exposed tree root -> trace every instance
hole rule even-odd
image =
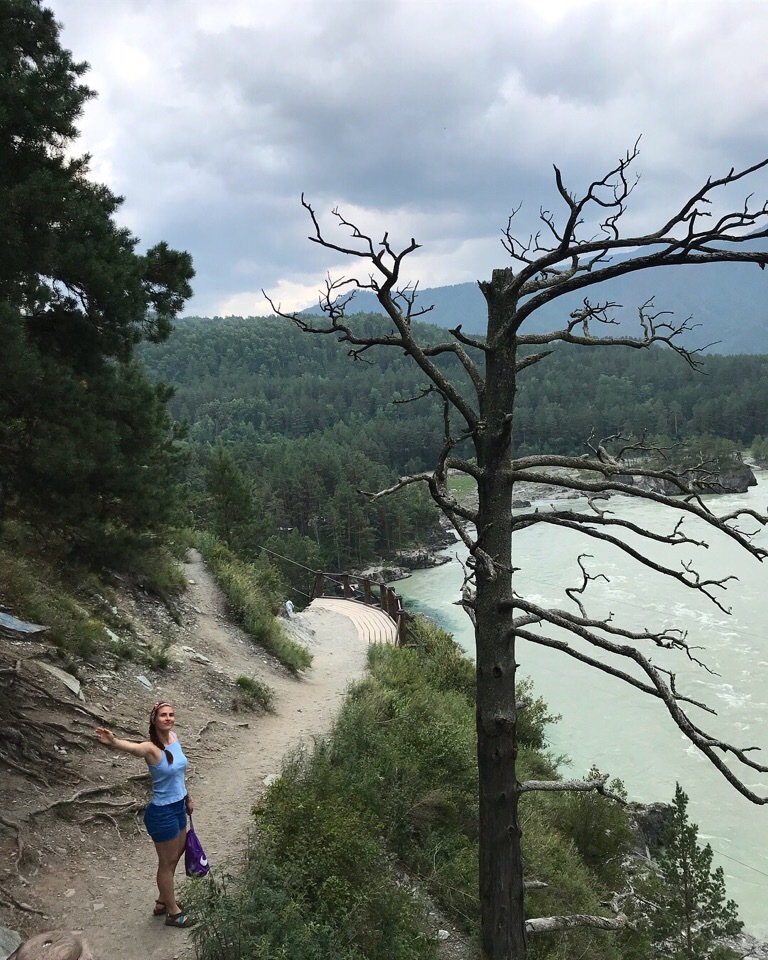
[[[23,776],[41,783],[50,789],[51,783],[37,771],[28,767],[23,766],[14,760],[4,751],[0,749],[0,762],[19,773]]]
[[[24,852],[23,830],[22,825],[14,821],[8,820],[0,814],[0,824],[16,831],[17,854],[16,861],[16,867],[18,868],[21,864],[23,858]]]
[[[28,913],[37,915],[42,917],[46,916],[43,911],[34,908],[30,905],[18,900],[11,894],[3,888],[0,888],[0,896],[3,900],[4,904],[8,906],[12,906],[21,911]]]
[[[30,812],[29,819],[32,819],[51,810],[68,806],[80,800],[84,797],[95,796],[102,793],[107,793],[121,788],[127,783],[137,781],[147,782],[147,775],[142,773],[124,779],[119,782],[94,787],[84,788],[78,791],[70,797],[56,800],[51,803]],[[111,806],[108,801],[100,801]]]
[[[195,742],[197,745],[200,741],[202,736],[207,729],[211,726],[216,723],[223,723],[224,725],[228,725],[225,721],[214,718],[207,721],[199,731],[195,737]]]

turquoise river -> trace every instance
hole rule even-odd
[[[653,661],[676,672],[678,689],[716,709],[716,718],[692,707],[692,720],[734,745],[761,747],[760,762],[768,764],[768,561],[760,563],[724,536],[709,532],[696,520],[685,522],[688,536],[709,541],[709,548],[654,546],[652,556],[678,568],[682,559],[694,561],[701,574],[710,577],[735,576],[720,599],[730,615],[670,578],[647,572],[615,548],[544,523],[514,536],[515,589],[530,598],[569,608],[563,589],[580,581],[576,556],[591,553],[588,569],[609,579],[593,581],[588,592],[588,611],[594,616],[612,613],[615,622],[635,628],[669,625],[687,630],[688,641],[712,673],[698,667],[679,652],[657,651]],[[660,703],[624,683],[553,650],[522,641],[516,654],[523,673],[533,679],[536,691],[562,719],[550,729],[551,751],[569,757],[568,775],[583,775],[592,764],[623,780],[631,799],[640,801],[671,800],[678,780],[690,797],[689,815],[699,826],[700,840],[710,842],[726,875],[729,896],[737,901],[747,932],[768,940],[768,807],[751,804],[684,738]],[[452,562],[419,572],[395,584],[409,610],[425,613],[450,632],[474,656],[474,638],[468,618],[456,604],[462,581],[463,545],[445,550]],[[608,508],[634,523],[665,533],[675,522],[668,511],[653,504],[619,496],[608,501]],[[746,494],[708,497],[709,508],[723,516],[743,506],[768,512],[768,473],[759,472],[758,485]],[[741,777],[752,789],[768,797],[768,775],[742,768]],[[587,511],[585,499],[556,503],[534,502],[533,506],[545,511],[561,506]],[[755,542],[768,549],[768,528],[756,533]],[[753,522],[742,521],[743,529],[756,528]]]

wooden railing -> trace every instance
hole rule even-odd
[[[346,573],[327,573],[317,572],[315,576],[313,598],[329,595],[341,596],[345,599],[380,608],[384,612],[393,620],[397,627],[397,646],[403,646],[405,639],[406,620],[408,615],[403,606],[402,599],[394,589],[381,582],[359,577]]]

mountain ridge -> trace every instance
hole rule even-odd
[[[652,299],[655,311],[669,311],[677,323],[690,318],[691,328],[680,342],[690,349],[723,354],[768,354],[768,278],[751,263],[720,263],[697,269],[691,266],[668,269],[660,267],[627,275],[604,282],[593,289],[591,300],[618,304],[612,313],[616,320],[615,332],[628,336],[636,327],[639,307]],[[419,290],[416,306],[433,308],[419,319],[448,329],[461,325],[466,334],[482,334],[485,330],[485,301],[476,281]],[[584,292],[563,296],[544,306],[526,321],[524,331],[531,333],[541,333],[564,325],[572,311],[583,304]],[[351,305],[354,312],[384,313],[371,291],[357,291]],[[301,312],[316,315],[321,310],[316,305]]]

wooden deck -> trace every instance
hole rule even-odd
[[[312,607],[330,610],[346,617],[354,623],[361,639],[369,643],[390,643],[395,644],[397,639],[397,626],[393,620],[379,608],[371,606],[367,606],[363,603],[340,598],[324,597],[317,597],[310,602]]]

